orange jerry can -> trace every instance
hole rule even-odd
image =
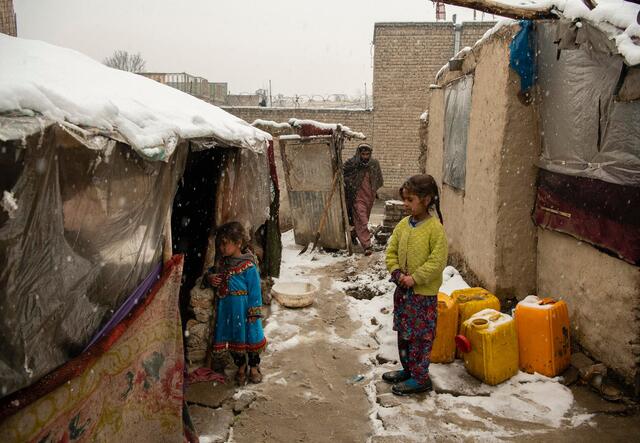
[[[431,353],[430,361],[434,363],[449,363],[454,360],[456,351],[455,338],[458,328],[458,305],[454,302],[453,298],[444,293],[438,292],[438,315],[436,327],[436,334]]]
[[[457,290],[452,292],[451,296],[458,306],[458,333],[460,333],[463,323],[476,313],[486,309],[493,309],[500,312],[500,301],[496,296],[485,289],[478,287],[470,288]]]
[[[570,346],[570,329],[568,307],[564,301],[559,301],[549,298],[540,299],[535,296],[528,296],[516,306],[515,313],[516,326],[519,344],[519,360],[521,370],[530,373],[536,372],[549,377],[554,377],[560,374],[569,366],[571,353]]]

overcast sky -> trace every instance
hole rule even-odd
[[[403,21],[435,21],[435,6],[428,0],[227,0],[14,0],[19,37],[37,39],[78,50],[100,61],[118,49],[141,53],[147,63],[147,71],[168,72],[186,72],[204,77],[210,81],[227,82],[231,93],[248,93],[267,86],[271,79],[273,94],[321,94],[344,93],[352,95],[361,93],[365,82],[370,93],[372,77],[372,37],[374,22]],[[473,19],[473,11],[446,5],[447,19],[455,12],[459,21]]]

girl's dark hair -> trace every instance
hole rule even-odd
[[[425,174],[419,174],[411,177],[403,183],[403,184],[399,189],[400,198],[403,198],[403,191],[406,191],[419,197],[422,198],[429,196],[431,199],[427,209],[428,210],[432,209],[434,206],[441,223],[443,223],[443,219],[440,207],[439,189],[435,180],[431,175]]]
[[[244,228],[241,223],[236,221],[232,221],[224,224],[219,227],[216,232],[216,243],[221,244],[222,240],[225,240],[240,244],[241,249],[244,249],[247,245],[248,239]]]

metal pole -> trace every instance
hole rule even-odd
[[[271,80],[269,80],[269,106],[272,107],[273,107],[272,100],[272,93]]]

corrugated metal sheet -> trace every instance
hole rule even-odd
[[[297,244],[306,245],[314,240],[325,208],[329,205],[327,219],[320,233],[319,246],[334,249],[346,249],[348,245],[346,238],[344,204],[344,192],[341,177],[335,180],[336,189],[329,203],[329,199],[336,170],[341,175],[341,166],[338,155],[339,149],[333,136],[317,136],[308,138],[281,139],[282,157],[294,228],[294,236]]]

